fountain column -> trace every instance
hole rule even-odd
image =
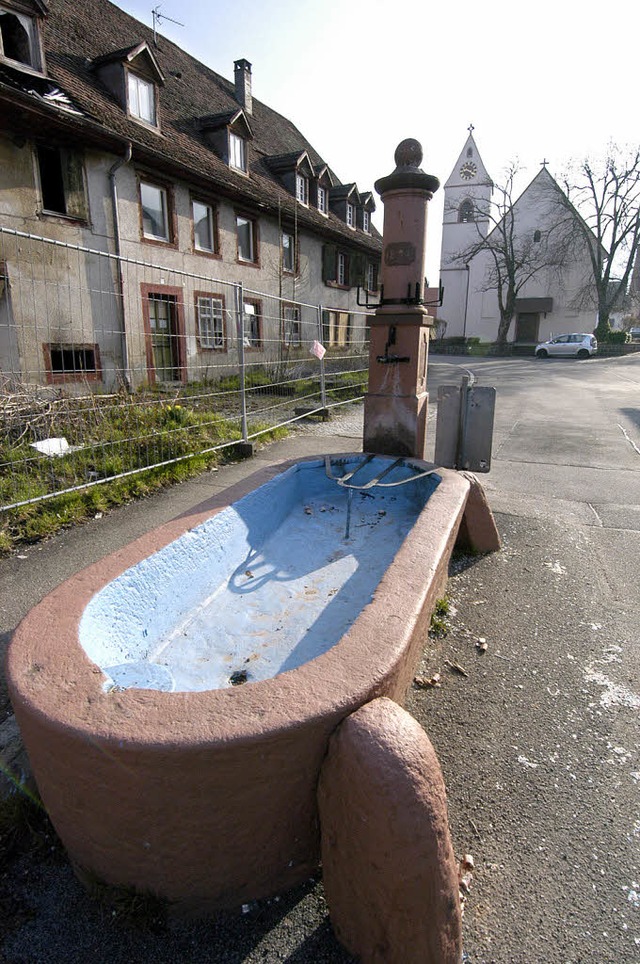
[[[428,409],[427,374],[429,331],[434,322],[424,305],[427,204],[439,186],[439,179],[421,170],[422,148],[418,140],[408,139],[401,142],[395,152],[396,169],[388,176],[374,183],[384,205],[383,247],[381,279],[381,300],[371,324],[368,391],[365,397],[363,447],[365,451],[387,455],[425,457],[427,413]]]

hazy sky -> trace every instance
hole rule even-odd
[[[637,0],[611,0],[606,6],[557,0],[539,0],[526,6],[509,0],[461,0],[430,5],[423,0],[270,0],[164,0],[159,12],[182,23],[181,27],[163,19],[158,30],[227,79],[233,80],[233,61],[243,57],[252,63],[254,96],[291,119],[343,181],[355,181],[360,189],[373,189],[374,180],[391,172],[395,148],[402,138],[417,137],[424,149],[423,169],[446,181],[464,143],[470,122],[483,160],[495,182],[509,161],[518,160],[524,169],[520,187],[526,186],[546,157],[552,174],[560,175],[568,160],[603,151],[611,139],[622,146],[640,141],[637,123],[635,45],[640,19]],[[442,194],[439,190],[430,206],[427,273],[431,284],[438,283]],[[154,0],[119,0],[117,5],[151,27]],[[378,198],[374,223],[382,228],[382,205]]]

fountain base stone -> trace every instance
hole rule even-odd
[[[204,523],[305,461],[266,468],[216,498],[148,534],[64,582],[31,611],[16,630],[7,656],[7,678],[12,702],[42,799],[80,877],[158,895],[178,912],[200,915],[281,892],[306,879],[319,866],[319,822],[316,787],[330,737],[339,723],[363,705],[382,695],[402,704],[425,642],[432,610],[445,589],[449,559],[464,516],[467,534],[482,531],[466,513],[472,482],[461,474],[437,469],[439,479],[369,599],[345,631],[318,656],[269,678],[215,689],[170,691],[160,688],[105,686],[105,673],[82,647],[79,626],[93,597],[122,577],[130,594],[141,588],[127,574],[181,540],[196,540]],[[186,585],[181,580],[158,601],[158,610],[174,605]],[[413,460],[413,471],[426,471],[435,467]],[[486,510],[476,501],[469,510],[473,516]],[[480,552],[497,547],[475,543]]]

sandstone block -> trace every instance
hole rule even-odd
[[[461,956],[461,922],[457,868],[449,833],[445,787],[438,760],[426,733],[408,713],[388,698],[379,698],[359,708],[336,729],[320,776],[319,797],[324,885],[334,931],[347,950],[365,964],[460,964]]]

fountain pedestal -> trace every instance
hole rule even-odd
[[[381,278],[381,301],[371,326],[368,392],[365,397],[364,451],[393,455],[425,458],[428,395],[426,389],[429,335],[433,321],[423,304],[427,215],[427,205],[439,185],[438,179],[421,171],[422,149],[417,141],[408,138],[399,145],[395,154],[397,167],[392,174],[377,181],[376,186],[384,204],[383,252]]]

